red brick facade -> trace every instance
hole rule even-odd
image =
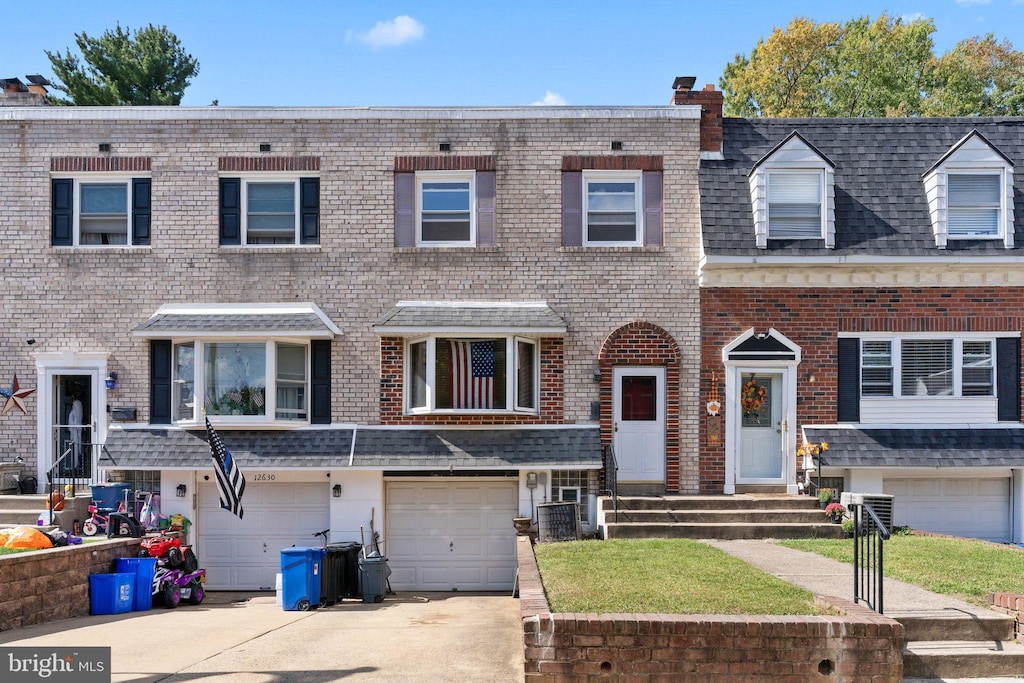
[[[563,398],[564,346],[562,338],[543,338],[540,343],[540,414],[531,414],[498,412],[483,414],[406,414],[404,410],[404,339],[399,337],[382,337],[380,344],[380,420],[382,425],[504,425],[559,424],[564,422]]]
[[[837,332],[1020,332],[1024,327],[1024,287],[892,288],[710,288],[702,290],[702,369],[699,389],[702,400],[710,393],[713,372],[717,379],[719,395],[725,397],[725,370],[722,360],[722,348],[751,328],[761,333],[772,327],[801,348],[802,358],[797,374],[797,434],[803,424],[837,422]],[[700,488],[702,493],[721,493],[724,485],[725,445],[708,445],[706,416],[701,422]],[[722,414],[730,408],[724,404]]]
[[[611,444],[613,435],[613,368],[617,366],[648,367],[666,367],[666,490],[671,493],[678,493],[680,489],[680,450],[679,446],[680,376],[681,353],[678,345],[671,335],[659,326],[638,320],[614,331],[604,342],[599,357],[599,364],[601,376],[600,397],[600,429],[602,446]]]

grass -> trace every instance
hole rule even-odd
[[[615,540],[541,544],[534,547],[551,610],[558,612],[617,613],[730,614],[817,615],[827,612],[813,604],[812,594],[756,569],[750,565],[706,544],[682,539],[667,540]]]
[[[987,605],[986,595],[992,592],[1007,591],[1024,592],[1024,551],[1014,547],[996,545],[976,540],[933,536],[893,535],[884,545],[884,573],[886,577],[914,584],[936,593],[945,594],[979,605]],[[803,539],[778,542],[783,546],[817,553],[833,559],[853,564],[853,542],[848,539]]]

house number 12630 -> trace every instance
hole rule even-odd
[[[271,482],[276,480],[276,475],[267,473],[255,473],[253,476],[253,481],[264,481]]]

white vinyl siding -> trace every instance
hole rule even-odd
[[[950,172],[947,177],[947,202],[948,238],[1000,237],[1002,207],[1001,199],[1003,182],[1001,173],[958,173]]]
[[[768,235],[770,239],[819,239],[823,238],[822,201],[822,173],[818,171],[802,172],[791,172],[771,171],[768,175]]]

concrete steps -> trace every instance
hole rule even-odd
[[[643,496],[619,497],[617,505],[609,498],[601,498],[599,525],[605,538],[674,538],[739,540],[773,538],[787,539],[824,537],[839,538],[845,535],[840,526],[830,522],[819,508],[817,500],[808,497],[773,494],[738,494],[731,496]]]
[[[40,513],[47,508],[46,496],[41,494],[32,494],[28,495],[0,495],[0,527],[20,526],[27,525],[35,526]]]
[[[1024,645],[1003,641],[964,641],[942,640],[908,642],[904,650],[904,677],[922,679],[973,679],[997,677],[1016,677],[1024,675]]]

